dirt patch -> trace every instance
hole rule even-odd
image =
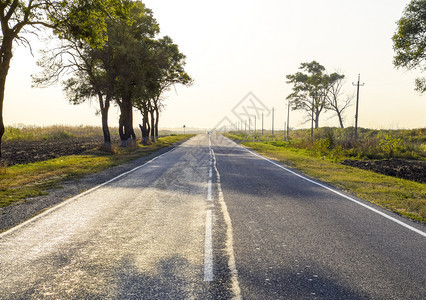
[[[47,160],[63,156],[80,154],[87,150],[95,148],[99,146],[103,143],[103,137],[89,137],[73,138],[57,140],[33,141],[11,141],[2,143],[2,161],[6,162],[9,167],[16,164],[23,164]]]
[[[420,161],[397,159],[388,159],[386,160],[345,160],[342,164],[363,169],[372,171],[386,175],[400,178],[414,181],[422,183],[426,183],[426,161]]]

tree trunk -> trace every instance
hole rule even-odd
[[[319,127],[319,120],[322,109],[322,108],[319,104],[315,107],[314,116],[315,129],[318,129]]]
[[[155,110],[156,115],[155,122],[155,139],[158,140],[159,136],[158,123],[159,125],[159,114],[160,116],[159,111],[157,106]]]
[[[151,122],[151,142],[154,143],[155,143],[155,122],[154,111],[152,108],[150,112]]]
[[[142,117],[142,125],[139,125],[142,135],[142,142],[144,145],[148,144],[149,140],[149,134],[150,130],[148,116],[148,112],[146,111],[141,111]]]
[[[125,147],[133,145],[136,145],[136,136],[133,129],[133,115],[132,106],[131,102],[129,97],[129,99],[122,99],[120,105],[119,131],[121,143],[120,147]]]
[[[337,113],[337,114],[339,121],[340,127],[343,129],[344,128],[343,119],[341,114],[338,110]]]
[[[102,127],[104,139],[104,144],[102,148],[102,150],[107,152],[111,152],[113,151],[112,146],[110,133],[108,125],[108,113],[110,105],[110,98],[108,94],[103,102],[103,94],[99,92],[98,95],[101,114],[102,122]]]
[[[314,119],[315,125],[315,129],[318,129],[319,127],[319,114],[315,116],[315,121]]]
[[[12,56],[12,46],[13,38],[9,36],[3,36],[1,47],[0,56],[0,159],[1,157],[1,143],[5,130],[3,119],[3,107],[5,91],[6,79],[10,65],[10,63]]]

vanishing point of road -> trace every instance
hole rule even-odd
[[[168,152],[135,169],[68,200],[5,232],[0,235],[0,299],[426,299],[426,226],[409,221],[357,198],[352,197],[256,154],[219,135],[209,134],[197,136]]]

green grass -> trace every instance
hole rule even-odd
[[[87,152],[83,155],[78,155],[66,156],[41,162],[27,164],[23,164],[0,168],[0,207],[5,207],[17,201],[21,201],[28,198],[47,194],[49,189],[59,187],[64,181],[77,178],[128,162],[137,158],[147,156],[162,148],[191,137],[194,135],[174,135],[172,136],[162,137],[154,144],[145,146],[139,145],[137,147],[121,148],[116,149],[116,154],[106,154],[97,150],[92,150]]]
[[[374,172],[342,165],[340,163],[330,160],[313,156],[310,150],[284,147],[280,143],[272,144],[275,142],[243,142],[242,144],[254,150],[263,155],[281,162],[294,168],[309,176],[330,184],[342,190],[408,218],[426,223],[426,184],[419,183],[411,181],[378,174]]]

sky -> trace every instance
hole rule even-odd
[[[261,112],[264,116],[264,128],[272,128],[272,108],[274,108],[274,129],[282,129],[287,121],[287,97],[292,91],[292,86],[286,83],[286,75],[296,73],[301,63],[315,60],[324,66],[329,73],[338,71],[346,76],[344,95],[356,95],[356,84],[359,74],[364,85],[360,87],[358,127],[390,129],[426,128],[426,96],[414,91],[414,79],[419,76],[420,72],[395,69],[392,62],[394,54],[391,39],[396,30],[396,24],[409,0],[273,0],[218,0],[214,1],[196,0],[144,0],[145,5],[151,9],[161,28],[161,35],[169,35],[187,57],[186,69],[195,81],[191,87],[177,86],[166,93],[164,101],[165,107],[160,120],[160,128],[201,128],[212,129],[221,127],[248,126],[248,118],[253,129],[255,114],[257,129],[261,123]],[[40,56],[37,50],[49,47],[49,42],[36,41],[32,36],[33,57],[28,48],[21,46],[14,47],[14,56],[7,80],[4,108],[5,125],[89,125],[100,126],[101,120],[95,102],[75,106],[68,103],[60,85],[42,89],[31,87],[31,75],[40,72],[35,63]],[[304,112],[290,111],[290,128],[308,128],[311,124],[304,122]],[[338,119],[331,113],[324,113],[320,118],[320,126],[338,126]],[[345,126],[354,126],[355,104],[345,112]],[[110,126],[117,126],[119,113],[117,107],[110,110]],[[140,115],[135,111],[134,127],[139,123]]]

